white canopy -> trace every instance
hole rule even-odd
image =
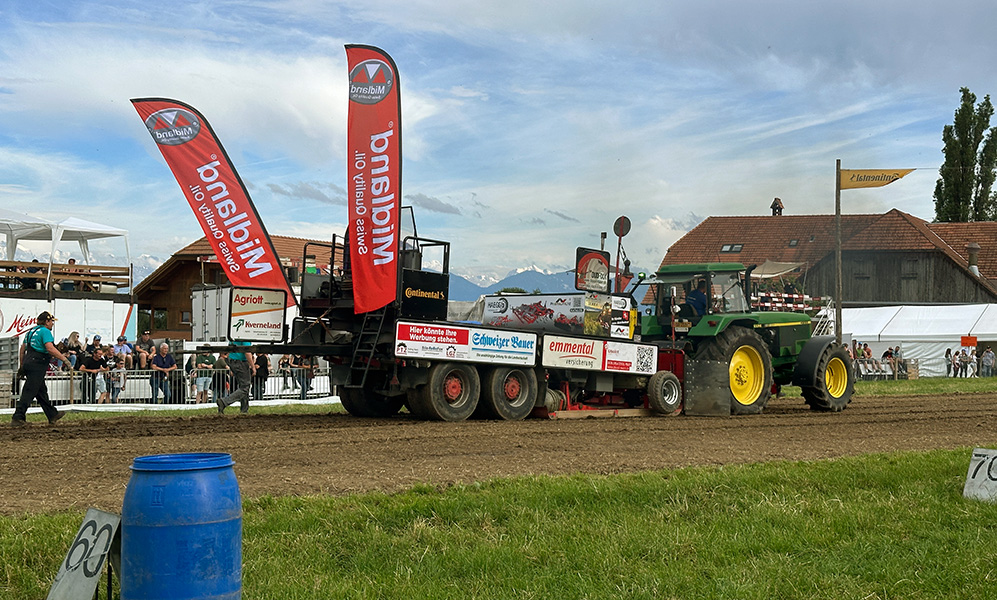
[[[7,260],[13,260],[18,242],[23,240],[38,241],[51,241],[51,248],[49,266],[53,263],[56,247],[60,241],[74,241],[79,244],[84,264],[90,264],[89,244],[90,240],[121,236],[124,240],[127,264],[131,264],[127,231],[74,217],[70,217],[58,222],[54,222],[4,209],[0,209],[0,229],[6,236]],[[51,267],[47,272],[51,275]]]
[[[766,259],[764,263],[758,266],[752,273],[752,277],[762,279],[778,277],[787,273],[791,272],[805,264],[801,262],[777,262]]]
[[[0,232],[4,233],[6,240],[6,260],[14,260],[15,253],[18,240],[22,239],[26,236],[42,231],[51,233],[52,222],[25,214],[0,208]]]
[[[862,343],[868,343],[876,359],[888,347],[900,345],[905,358],[921,360],[921,374],[927,376],[945,375],[945,363],[941,360],[946,349],[960,348],[963,335],[976,337],[978,343],[997,342],[997,304],[968,304],[963,305],[911,305],[886,307],[848,308],[842,310],[842,333]]]

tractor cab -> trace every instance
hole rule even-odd
[[[646,333],[658,331],[666,335],[684,335],[707,315],[713,314],[748,313],[751,309],[743,286],[745,267],[739,263],[700,263],[696,264],[665,265],[651,278],[640,283],[650,286],[654,307],[652,313],[645,317],[642,330]]]

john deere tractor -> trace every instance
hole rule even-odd
[[[656,309],[642,319],[642,342],[654,341],[661,348],[671,347],[682,351],[692,366],[698,361],[712,361],[726,365],[728,373],[730,414],[760,413],[777,387],[789,384],[800,386],[806,403],[814,410],[841,412],[852,399],[854,381],[851,360],[845,348],[835,342],[834,336],[812,337],[811,319],[807,314],[790,312],[755,312],[751,310],[749,289],[750,270],[738,263],[704,263],[663,266],[652,278],[641,282],[650,286]],[[696,301],[693,291],[705,281],[706,302]]]

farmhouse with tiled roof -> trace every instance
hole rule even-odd
[[[191,290],[200,285],[228,285],[228,279],[208,240],[203,237],[179,250],[135,287],[135,300],[140,311],[147,311],[153,337],[190,340],[192,336],[190,327],[192,305]],[[307,267],[326,269],[330,263],[330,253],[329,242],[276,235],[271,235],[271,241],[291,284],[300,284],[299,275]],[[337,248],[336,264],[342,264],[342,248]],[[309,264],[302,265],[308,243]]]
[[[930,223],[894,208],[883,214],[847,214],[841,216],[843,306],[938,303],[997,303],[997,222],[953,223]],[[833,296],[835,289],[835,215],[782,215],[782,202],[772,204],[772,216],[710,216],[670,247],[661,264],[712,262],[736,262],[761,265],[767,261],[800,264],[795,275],[801,291],[813,296]]]

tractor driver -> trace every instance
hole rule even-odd
[[[697,288],[688,293],[686,297],[686,302],[695,309],[698,316],[702,316],[706,314],[707,310],[708,302],[706,294],[706,286],[707,284],[705,280],[699,280]]]

